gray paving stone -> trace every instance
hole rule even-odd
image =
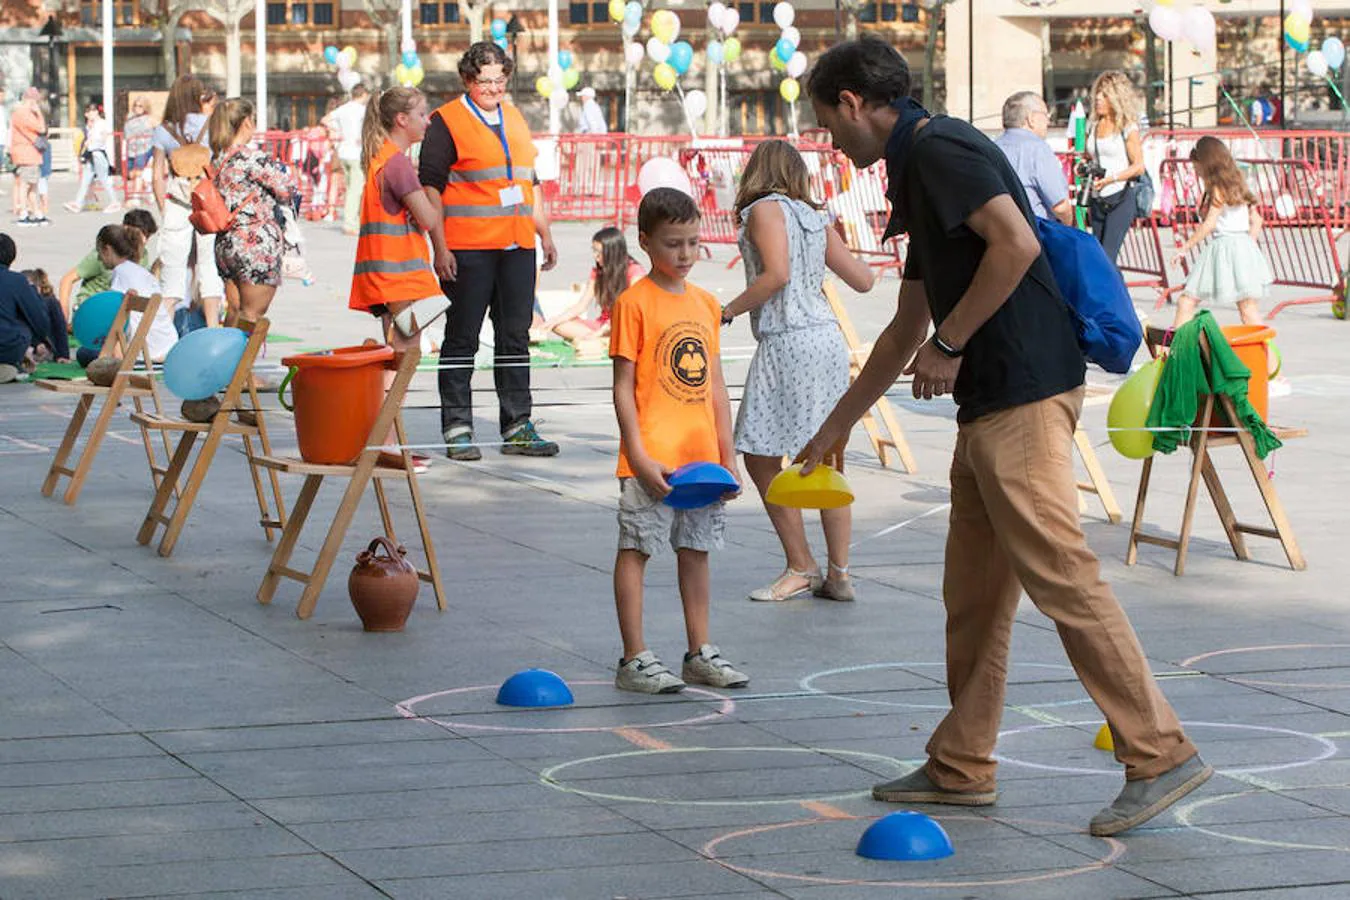
[[[7,900],[103,900],[110,897],[133,897],[160,894],[178,895],[208,891],[244,893],[249,896],[256,889],[350,885],[357,880],[351,874],[327,858],[317,855],[264,857],[245,860],[234,859],[113,866],[81,871],[66,879],[46,877],[0,877],[0,889]]]
[[[460,900],[498,900],[505,897],[548,898],[552,900],[593,900],[598,897],[611,898],[740,897],[748,892],[747,900],[766,896],[755,881],[705,861],[657,862],[636,865],[626,861],[606,866],[568,869],[565,874],[552,870],[411,879],[380,880],[377,885],[398,900],[444,900],[447,896]]]
[[[366,883],[345,883],[295,888],[267,889],[256,888],[245,891],[205,892],[193,892],[190,896],[195,900],[381,900],[389,895]],[[180,894],[165,895],[143,898],[143,900],[175,900],[186,895]]]
[[[0,814],[0,842],[33,841],[126,835],[170,835],[188,832],[238,829],[266,824],[264,817],[237,800],[197,802],[190,804],[90,809],[39,813],[35,812]]]
[[[232,799],[221,787],[201,778],[172,778],[147,781],[127,781],[0,788],[0,808],[12,813],[110,809],[216,801]]]

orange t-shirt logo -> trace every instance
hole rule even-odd
[[[700,402],[704,399],[708,376],[708,360],[705,337],[701,328],[691,322],[680,322],[665,331],[659,340],[656,359],[666,361],[660,372],[662,387],[673,397],[687,403]]]

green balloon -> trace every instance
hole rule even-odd
[[[1154,454],[1153,433],[1145,429],[1152,401],[1163,369],[1164,359],[1158,358],[1145,365],[1118,388],[1112,399],[1107,416],[1110,440],[1114,448],[1124,456],[1133,459],[1144,459]]]
[[[771,52],[769,56],[771,68],[776,71],[786,71],[787,63],[775,52]]]
[[[568,69],[563,72],[563,84],[566,89],[571,90],[576,87],[580,80],[580,71],[574,67]]]

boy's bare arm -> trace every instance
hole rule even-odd
[[[666,480],[667,470],[647,454],[642,440],[636,403],[636,366],[633,361],[622,357],[613,357],[613,400],[624,449],[635,475],[651,495],[657,498],[664,498],[672,490]]]

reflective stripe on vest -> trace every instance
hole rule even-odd
[[[451,249],[503,249],[514,246],[532,249],[535,245],[534,207],[535,202],[533,181],[536,153],[528,126],[518,109],[505,103],[500,106],[502,127],[510,150],[510,179],[508,175],[507,157],[499,132],[482,121],[467,105],[467,98],[459,98],[441,106],[438,112],[450,133],[456,152],[456,161],[449,171],[442,198],[447,246]],[[522,203],[503,206],[502,192],[513,187],[519,188]]]
[[[370,165],[361,199],[361,218],[349,305],[353,309],[367,310],[374,306],[392,302],[415,301],[441,294],[439,283],[433,271],[426,237],[413,225],[406,210],[392,216],[385,210],[382,200],[383,171],[386,165],[401,150],[390,141],[386,141]]]

